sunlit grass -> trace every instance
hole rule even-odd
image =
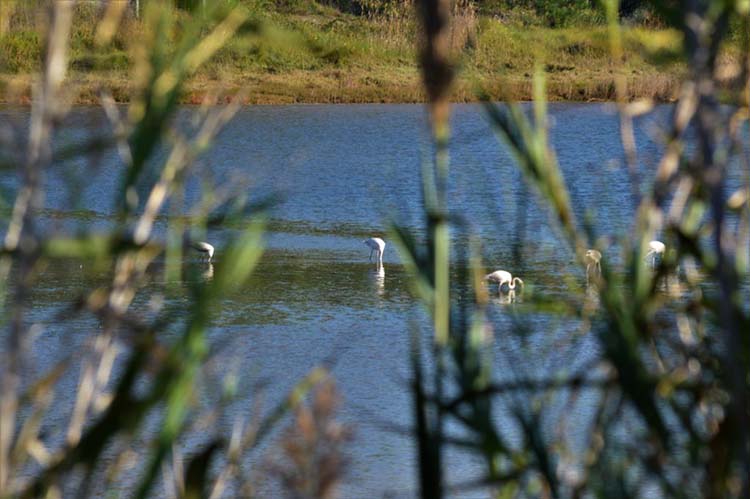
[[[270,103],[303,102],[411,102],[424,100],[418,80],[415,47],[418,40],[414,15],[407,10],[394,17],[366,17],[353,15],[313,2],[302,5],[297,1],[272,7],[264,1],[244,2],[254,19],[264,23],[264,33],[239,33],[187,82],[182,102],[196,102],[215,84],[233,88],[249,88],[254,96],[250,102]],[[550,28],[540,23],[527,25],[512,16],[506,20],[484,15],[468,26],[473,33],[467,41],[457,40],[463,76],[453,87],[453,100],[474,101],[477,82],[494,95],[524,100],[531,99],[529,77],[536,64],[542,63],[550,74],[550,100],[611,99],[612,65],[607,47],[606,27],[587,24],[578,27]],[[77,11],[71,43],[71,71],[82,87],[81,102],[92,102],[87,98],[99,86],[108,87],[118,99],[127,99],[128,72],[132,64],[132,41],[142,37],[142,23],[127,15],[110,45],[101,49],[94,44],[95,8],[80,6]],[[627,54],[624,69],[631,75],[633,96],[672,99],[684,66],[675,52],[681,39],[675,30],[632,27],[624,31]],[[9,33],[0,39],[0,85],[6,87],[12,79],[21,87],[27,87],[28,75],[42,58],[38,30],[27,21],[13,23]],[[190,16],[183,11],[174,10],[175,25],[173,35],[177,36]]]

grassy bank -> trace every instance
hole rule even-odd
[[[260,8],[253,1],[248,3],[265,36],[251,31],[235,39],[191,79],[182,100],[198,103],[207,92],[230,89],[246,89],[248,103],[416,102],[423,100],[415,52],[416,29],[411,15],[359,17],[311,2],[305,10]],[[672,100],[685,67],[676,54],[680,35],[668,29],[627,28],[624,35],[626,55],[621,64],[610,60],[606,27],[593,25],[557,28],[532,23],[520,16],[489,16],[467,9],[458,13],[452,40],[461,75],[452,93],[455,101],[475,101],[479,89],[496,98],[530,99],[533,68],[540,63],[547,71],[551,100],[611,100],[614,95],[614,75],[621,70],[627,75],[630,96]],[[123,28],[107,48],[96,47],[92,18],[99,15],[94,7],[80,6],[72,42],[71,78],[79,84],[79,103],[95,102],[99,88],[108,88],[118,101],[129,100],[133,54],[129,43],[144,36],[141,21],[126,16]],[[0,40],[0,92],[6,101],[29,101],[31,76],[41,60],[39,26],[15,17]]]

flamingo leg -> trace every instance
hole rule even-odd
[[[646,258],[652,268],[656,267],[655,266],[655,252],[651,251],[650,251],[646,254]]]

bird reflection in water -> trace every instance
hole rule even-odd
[[[204,280],[209,281],[213,279],[214,273],[214,268],[213,263],[210,262],[209,261],[201,274],[201,276]]]
[[[585,290],[584,307],[584,311],[588,314],[592,314],[599,308],[600,304],[600,296],[599,291],[598,282],[587,283]]]
[[[515,289],[510,289],[506,292],[502,292],[498,293],[497,297],[492,300],[494,302],[501,305],[506,305],[510,304],[515,303],[519,301],[519,297],[516,293]]]
[[[599,297],[599,284],[601,283],[602,275],[601,265],[602,255],[600,251],[593,249],[589,249],[585,252],[584,260],[586,264],[586,269],[585,308],[592,311],[598,308],[600,302]]]
[[[385,271],[383,265],[378,265],[376,269],[369,271],[371,279],[378,294],[379,295],[383,295],[385,290]]]

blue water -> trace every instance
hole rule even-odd
[[[368,262],[369,250],[360,242],[367,236],[387,237],[388,220],[395,220],[419,236],[424,235],[419,176],[422,164],[432,158],[425,110],[419,105],[302,105],[243,108],[186,180],[185,205],[190,206],[207,193],[207,183],[233,186],[254,199],[275,198],[265,254],[247,286],[222,302],[211,325],[210,339],[217,347],[203,391],[208,394],[223,374],[237,370],[244,395],[219,421],[218,432],[229,433],[235,416],[247,415],[255,399],[254,383],[267,379],[262,408],[269,411],[312,367],[329,361],[343,400],[341,418],[356,429],[342,497],[412,496],[417,485],[413,442],[394,428],[407,429],[411,423],[408,352],[410,327],[427,323],[422,310],[409,291],[408,278],[393,244],[386,246],[384,276]],[[527,187],[506,147],[497,139],[478,105],[462,105],[454,107],[449,202],[452,212],[466,222],[465,230],[453,234],[458,239],[468,233],[479,235],[487,268],[504,268],[521,276],[533,291],[563,299],[572,282],[580,287],[583,274],[533,190]],[[632,231],[634,205],[619,138],[618,119],[611,105],[555,104],[550,106],[551,141],[571,192],[577,216],[596,215],[599,233],[620,236]],[[496,348],[496,377],[535,376],[574,370],[597,358],[595,339],[579,333],[579,324],[548,314],[525,315],[523,303],[509,305],[494,301],[490,309]],[[108,268],[85,262],[63,262],[43,268],[33,294],[31,317],[44,326],[31,349],[29,363],[38,374],[69,354],[74,358],[100,326],[94,318],[67,313],[66,304],[85,290],[106,283]],[[115,150],[109,147],[90,159],[74,158],[55,164],[48,180],[43,227],[64,233],[111,228],[122,164]],[[658,129],[667,121],[670,109],[664,106],[636,123],[641,189],[649,186],[661,151]],[[86,143],[96,134],[109,134],[107,122],[97,108],[76,108],[63,126],[55,148]],[[79,373],[72,368],[60,383],[57,416],[48,421],[51,433],[64,427]],[[477,459],[452,451],[447,462],[447,474],[453,482],[466,482],[482,471]],[[217,259],[221,259],[222,246],[238,229],[230,225],[210,229],[206,237],[217,247]],[[549,408],[550,427],[559,411],[578,411],[580,422],[589,418],[584,398],[571,406]],[[0,119],[22,125],[28,118],[26,110],[0,109]],[[521,340],[513,334],[521,318],[535,332]],[[0,183],[11,190],[18,185],[12,171],[0,172]],[[260,466],[273,445],[263,445],[253,458],[253,466]],[[179,125],[189,130],[191,108],[181,110]],[[139,297],[133,306],[138,313],[148,313],[148,299]],[[186,303],[184,294],[165,294],[167,304]],[[499,411],[498,422],[510,436],[516,431]],[[259,489],[272,496],[277,484],[267,478]],[[167,211],[156,224],[156,237],[164,236]],[[162,289],[158,269],[148,289]],[[184,442],[188,449],[202,438]],[[604,257],[618,258],[615,249]]]

